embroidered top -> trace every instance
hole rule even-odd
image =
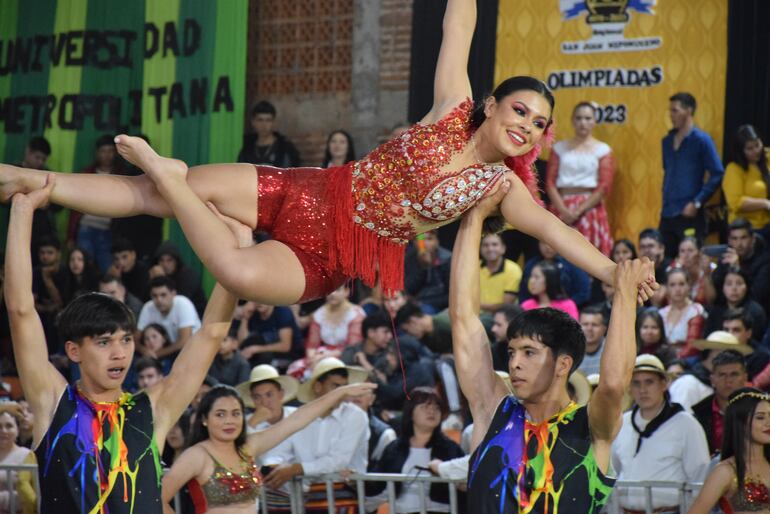
[[[614,171],[614,164],[610,147],[606,143],[598,142],[587,150],[578,150],[569,148],[569,141],[564,140],[558,142],[553,145],[551,157],[547,169],[547,182],[559,188],[601,188],[606,195],[611,188]]]
[[[153,416],[150,400],[145,391],[134,395],[125,392],[117,402],[94,402],[87,398],[74,386],[68,385],[60,399],[49,428],[35,452],[39,465],[38,470],[41,493],[41,514],[78,513],[143,514],[162,513],[160,487],[161,471],[159,454],[154,437]]]
[[[243,471],[238,472],[232,471],[219,462],[213,455],[204,448],[214,462],[214,469],[208,481],[201,486],[195,479],[190,482],[191,495],[196,506],[196,512],[205,512],[210,508],[244,503],[255,502],[259,496],[262,483],[262,477],[253,457],[242,458]]]
[[[491,514],[562,514],[575,513],[598,514],[609,498],[614,482],[600,471],[593,452],[586,407],[571,402],[567,407],[545,422],[534,424],[526,420],[525,408],[514,397],[510,396],[503,400],[495,413],[485,438],[471,457],[468,484],[469,504],[477,507],[476,511]]]

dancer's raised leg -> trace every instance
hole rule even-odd
[[[207,268],[224,287],[240,297],[271,305],[284,305],[296,303],[304,292],[305,284],[304,270],[296,256],[286,245],[277,241],[269,241],[250,248],[240,248],[236,239],[221,219],[208,208],[192,188],[193,178],[187,179],[188,169],[182,161],[159,156],[143,139],[121,135],[116,140],[118,152],[130,162],[140,167],[154,181],[158,191],[172,210],[195,252]],[[232,217],[226,210],[227,202],[221,197],[219,204],[212,201],[222,213]],[[252,200],[255,212],[250,224],[256,223],[256,178]],[[227,189],[212,193],[226,195]],[[256,176],[252,166],[251,173]]]

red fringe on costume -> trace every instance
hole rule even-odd
[[[333,169],[328,183],[327,198],[332,204],[333,216],[332,226],[333,234],[331,240],[329,255],[329,264],[350,278],[359,278],[368,286],[374,286],[379,272],[380,284],[384,294],[387,295],[403,289],[405,245],[396,243],[353,221],[352,163],[345,166]]]

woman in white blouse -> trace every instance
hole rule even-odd
[[[574,107],[572,118],[575,135],[570,139],[557,142],[552,149],[546,170],[546,190],[551,202],[551,209],[565,223],[574,227],[605,255],[609,255],[613,243],[606,210],[603,201],[610,191],[615,170],[615,164],[610,147],[592,136],[593,129],[596,123],[596,109],[591,103],[581,102]]]

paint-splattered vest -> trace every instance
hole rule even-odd
[[[158,451],[154,438],[153,415],[150,401],[144,391],[134,396],[125,392],[118,402],[100,403],[90,401],[73,386],[68,386],[61,397],[48,431],[35,452],[38,460],[41,491],[41,514],[79,513],[140,514],[162,514],[160,487],[161,472]]]
[[[598,467],[593,453],[586,407],[572,403],[548,421],[535,425],[526,420],[524,407],[512,397],[507,397],[498,407],[486,436],[470,460],[468,499],[473,511],[488,514],[568,514],[575,513],[598,514],[610,495],[614,481],[604,476]]]

